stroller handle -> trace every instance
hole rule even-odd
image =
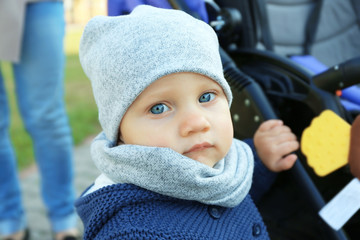
[[[351,86],[360,83],[360,57],[352,59],[338,65],[336,65],[322,73],[316,75],[312,78],[312,82],[318,87],[329,92],[334,93],[338,90],[340,90]]]

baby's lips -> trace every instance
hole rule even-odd
[[[193,146],[188,150],[185,152],[183,153],[185,154],[196,151],[202,150],[213,146],[210,143],[204,142],[205,143],[197,144]]]

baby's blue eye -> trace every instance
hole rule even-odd
[[[215,98],[215,94],[213,93],[207,92],[200,96],[199,101],[199,102],[203,103],[204,102],[208,102],[214,99]]]
[[[157,104],[153,106],[150,110],[151,113],[156,114],[162,114],[164,112],[169,110],[169,107],[162,103],[158,104]]]

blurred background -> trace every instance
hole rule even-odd
[[[96,15],[107,15],[107,0],[64,0],[65,14],[65,18],[67,22],[68,25],[83,25],[92,17]]]
[[[64,84],[65,84],[65,96],[66,107],[72,131],[75,146],[80,144],[87,139],[91,138],[100,131],[100,127],[98,123],[97,112],[96,106],[92,94],[91,86],[83,71],[79,62],[78,53],[78,48],[81,35],[84,27],[88,20],[96,15],[107,15],[107,0],[64,0],[66,27],[66,35],[64,40],[64,44],[66,56],[66,63]],[[32,142],[25,130],[17,107],[14,89],[12,69],[8,63],[2,61],[2,69],[4,77],[11,108],[11,120],[10,133],[17,157],[19,170],[23,170],[35,162],[33,153]]]

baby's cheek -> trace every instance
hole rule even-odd
[[[171,143],[172,141],[167,138],[167,136],[162,135],[164,134],[157,133],[156,134],[151,136],[152,137],[147,138],[147,145],[157,147],[164,147],[171,148],[176,151],[173,147]]]
[[[222,135],[221,138],[223,141],[224,146],[226,153],[227,153],[231,146],[233,139],[234,136],[233,125],[230,114],[228,114],[228,116],[223,119],[221,126],[222,126],[221,130],[220,130]]]
[[[220,115],[221,117],[220,121],[221,123],[222,128],[224,132],[227,135],[232,139],[233,137],[233,123],[231,117],[230,111],[225,111],[224,114]]]

